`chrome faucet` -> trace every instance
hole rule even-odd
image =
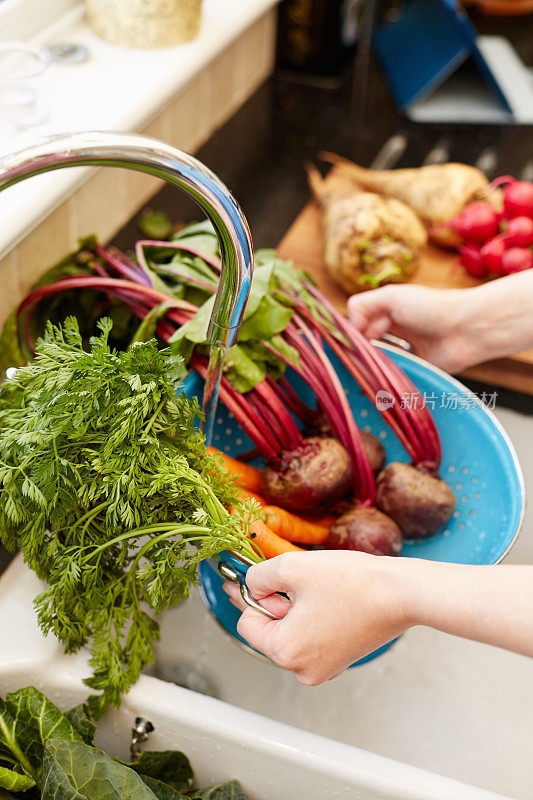
[[[224,184],[200,162],[191,156],[158,140],[143,135],[107,132],[82,132],[56,136],[0,159],[0,191],[31,176],[65,167],[90,165],[124,167],[153,175],[179,187],[194,199],[205,212],[215,228],[220,244],[222,267],[221,275],[207,335],[211,344],[229,348],[236,340],[250,288],[253,268],[253,250],[249,228],[240,207]]]

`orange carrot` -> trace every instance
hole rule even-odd
[[[290,542],[307,545],[319,545],[324,543],[328,536],[331,523],[326,525],[320,524],[320,520],[315,522],[300,517],[282,508],[275,506],[264,506],[262,509],[265,521],[269,527],[278,535]]]
[[[275,533],[261,520],[257,520],[250,525],[252,545],[257,545],[258,551],[268,559],[286,552],[295,551],[301,551],[302,549],[282,538]]]
[[[220,456],[226,468],[243,488],[253,493],[259,493],[261,489],[261,475],[260,470],[250,465],[233,458],[225,453],[220,451],[213,447],[208,447],[207,450],[210,455],[215,455]]]
[[[310,522],[321,527],[326,528],[329,530],[336,521],[338,517],[333,515],[326,515],[316,518],[310,516],[303,513],[299,515],[301,519],[306,522]]]
[[[239,487],[238,492],[239,500],[243,501],[248,499],[256,501],[262,508],[266,504],[265,500],[257,494],[255,493]]]

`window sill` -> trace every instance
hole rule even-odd
[[[177,47],[154,50],[131,49],[112,45],[96,37],[85,24],[81,7],[70,13],[33,40],[39,44],[51,44],[63,41],[72,41],[86,45],[90,52],[90,61],[78,66],[51,65],[42,75],[30,80],[50,114],[47,122],[15,137],[0,136],[0,170],[2,154],[20,149],[39,138],[67,131],[94,130],[142,131],[167,104],[182,91],[250,27],[276,5],[277,0],[205,0],[200,34],[194,41]],[[9,251],[90,177],[91,168],[71,168],[39,176],[11,188],[0,195],[0,258]],[[243,60],[234,61],[219,77],[221,91],[229,83],[234,84],[233,103],[241,85],[244,99],[248,66],[252,66],[254,52]],[[211,86],[209,98],[198,98],[199,103],[205,101],[213,107],[219,91]],[[217,123],[216,115],[210,126]],[[223,108],[219,113],[222,122]]]

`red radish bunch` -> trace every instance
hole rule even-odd
[[[491,183],[491,189],[502,186],[502,199],[503,211],[499,212],[487,201],[477,201],[468,205],[448,225],[462,238],[462,244],[459,248],[459,262],[468,274],[479,279],[495,276],[503,276],[533,268],[533,182],[519,181],[509,176],[502,176]]]

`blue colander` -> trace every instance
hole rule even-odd
[[[520,530],[525,509],[525,493],[522,472],[514,449],[506,433],[489,408],[459,382],[423,360],[385,344],[380,344],[398,366],[404,370],[430,407],[441,437],[443,455],[440,473],[456,494],[457,504],[452,518],[440,532],[426,539],[405,542],[402,555],[433,560],[478,565],[496,564],[509,552]],[[222,553],[219,559],[201,563],[200,576],[205,602],[222,627],[247,649],[252,650],[238,634],[236,628],[239,612],[230,602],[222,587],[223,580],[219,572],[221,563],[244,578],[249,564],[229,553]],[[379,437],[387,450],[387,461],[410,461],[408,454],[371,402],[362,392],[346,369],[333,353],[328,354],[344,386],[358,426]],[[214,430],[213,445],[230,455],[236,456],[251,449],[252,443],[225,408],[219,404]],[[287,377],[302,399],[310,405],[315,405],[311,389],[290,369]],[[189,398],[196,395],[201,398],[203,383],[196,374],[190,374],[183,388]],[[356,664],[364,663],[387,649],[387,644]]]

